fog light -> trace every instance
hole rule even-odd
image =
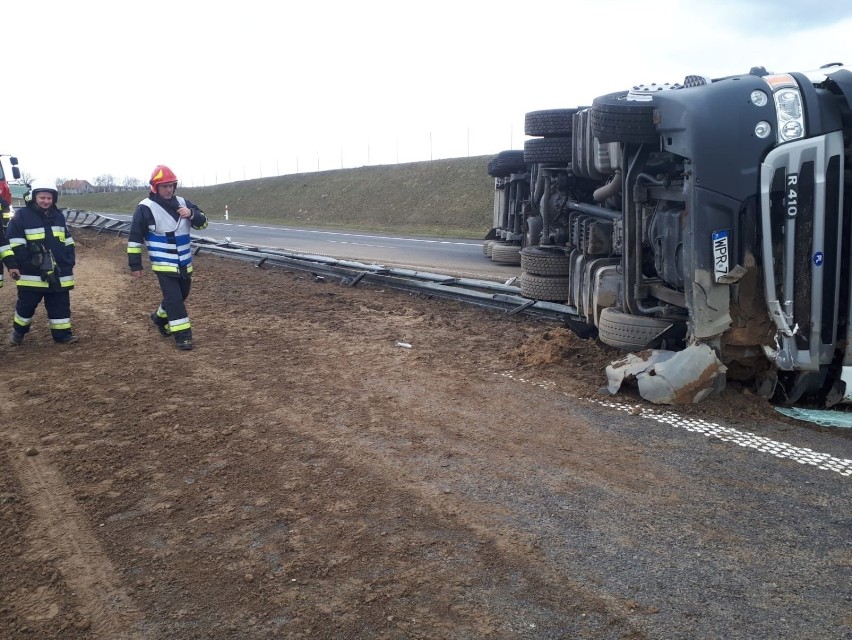
[[[762,91],[758,90],[754,90],[751,94],[750,98],[752,103],[757,107],[761,107],[765,106],[768,102],[768,98],[767,94]]]
[[[759,121],[755,126],[754,132],[757,137],[762,139],[767,138],[771,134],[772,128],[769,122],[765,121]]]

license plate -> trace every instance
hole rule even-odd
[[[718,282],[723,278],[728,275],[730,268],[729,240],[730,234],[730,230],[722,230],[712,232],[712,240],[714,263],[714,273],[715,281]]]

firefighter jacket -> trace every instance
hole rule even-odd
[[[178,277],[192,273],[192,255],[190,243],[190,229],[200,230],[207,227],[208,221],[205,215],[197,205],[178,195],[167,201],[154,193],[139,203],[133,215],[127,248],[130,271],[138,271],[142,269],[142,252],[143,242],[147,249],[152,268],[155,273]],[[185,206],[192,211],[192,218],[181,218],[177,212],[178,208]]]
[[[4,229],[6,225],[5,222],[0,229],[0,258],[7,269],[17,269],[17,261],[11,246],[7,240]],[[0,266],[0,287],[3,287],[3,270]]]
[[[64,214],[55,205],[46,210],[39,209],[33,200],[24,207],[17,208],[6,230],[7,241],[13,253],[22,277],[17,282],[18,287],[56,291],[67,291],[73,288],[75,283],[73,271],[76,261],[75,243],[68,228]]]

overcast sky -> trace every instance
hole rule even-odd
[[[773,71],[813,69],[830,62],[852,63],[852,3],[848,0],[718,0],[702,2],[682,0],[505,1],[501,0],[362,1],[176,0],[161,3],[135,0],[30,0],[3,3],[3,47],[7,72],[0,153],[17,155],[23,170],[35,178],[88,179],[109,173],[121,183],[127,175],[146,182],[155,164],[167,163],[187,186],[346,167],[493,154],[508,148],[523,149],[525,112],[590,104],[592,97],[642,83],[680,82],[685,74],[730,75],[760,64]]]

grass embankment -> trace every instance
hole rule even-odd
[[[492,226],[493,196],[493,179],[487,175],[487,163],[491,155],[392,165],[373,166],[240,181],[205,187],[179,188],[178,193],[196,203],[214,220],[223,220],[226,205],[232,222],[272,223],[308,227],[352,229],[454,237],[483,237]],[[105,212],[131,213],[145,193],[137,191],[60,196],[60,206]]]

